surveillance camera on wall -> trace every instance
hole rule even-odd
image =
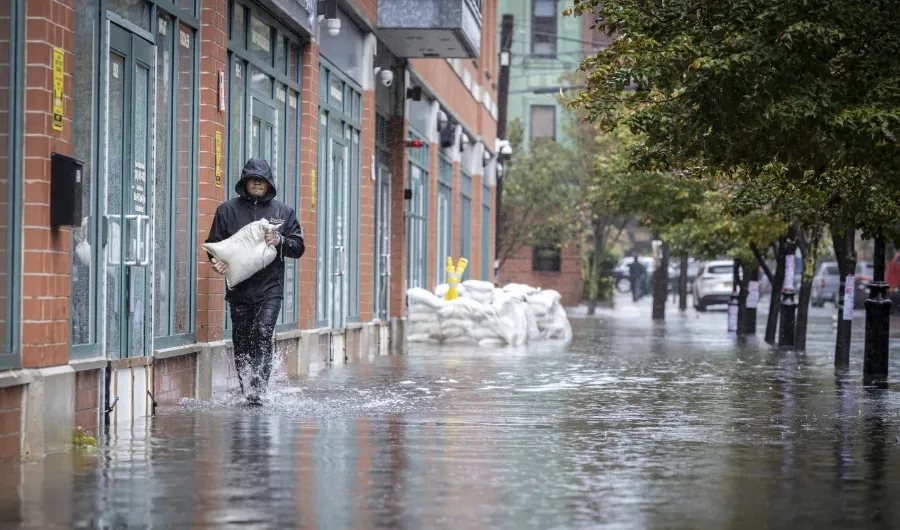
[[[328,34],[333,37],[337,37],[340,33],[341,27],[341,20],[338,18],[330,18],[326,21]]]
[[[374,75],[380,76],[382,84],[386,87],[390,87],[392,84],[394,75],[392,70],[387,69],[383,69],[380,67],[374,67]]]
[[[513,153],[510,142],[507,140],[497,140],[497,152],[502,156],[509,156]]]

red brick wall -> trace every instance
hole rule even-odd
[[[205,241],[212,223],[216,208],[227,196],[226,189],[215,187],[215,135],[217,131],[222,134],[224,144],[227,137],[225,128],[226,114],[218,110],[218,71],[228,72],[227,62],[227,22],[228,4],[226,0],[203,0],[201,18],[202,27],[200,49],[200,107],[198,169],[198,241]],[[198,246],[197,255],[198,262],[197,309],[197,340],[203,342],[221,339],[224,321],[224,283],[219,275],[212,271],[206,255]],[[229,153],[223,144],[222,162],[223,181]]]
[[[15,387],[0,388],[0,460],[16,457],[20,456],[21,440],[21,414],[23,386],[13,386]]]
[[[522,248],[511,258],[505,262],[500,272],[501,284],[520,283],[544,289],[552,289],[558,291],[562,297],[562,304],[567,307],[577,306],[582,298],[583,290],[580,253],[576,246],[567,246],[562,249],[560,271],[551,273],[547,272],[536,272],[532,270],[532,249],[528,247]]]
[[[407,228],[405,213],[408,202],[404,197],[404,191],[408,186],[408,153],[406,146],[408,123],[405,117],[392,117],[389,125],[391,189],[391,252],[390,263],[392,284],[390,306],[390,317],[401,317],[406,315],[406,298],[407,258],[408,254],[407,241]]]
[[[472,205],[471,210],[472,216],[471,257],[469,258],[470,278],[475,279],[482,279],[481,261],[482,261],[482,221],[483,175],[472,175]]]
[[[195,397],[196,354],[188,354],[154,361],[153,369],[154,387],[154,397],[157,405],[172,405],[180,403],[182,398],[191,398]]]
[[[411,68],[436,92],[439,99],[457,115],[467,129],[483,139],[490,146],[494,146],[496,135],[496,122],[481,102],[476,101],[452,67],[444,59],[410,59]],[[497,71],[497,0],[484,0],[482,9],[483,27],[481,42],[481,57],[476,60],[463,60],[464,65],[472,74],[473,80],[490,92],[493,101],[497,101],[496,87]]]
[[[376,115],[374,91],[363,91],[362,136],[362,156],[360,193],[361,197],[360,224],[361,228],[360,242],[360,318],[362,322],[370,321],[375,317],[374,313],[375,223],[375,182],[371,179],[372,160],[375,150],[375,125]]]
[[[377,24],[377,14],[378,0],[354,0],[354,4],[356,4],[360,9],[365,16],[368,17],[371,22]]]
[[[84,428],[89,433],[96,435],[98,426],[99,390],[100,370],[86,370],[88,371],[77,372],[75,380],[75,426]]]
[[[319,111],[318,103],[319,73],[319,47],[313,43],[307,43],[302,52],[302,65],[301,80],[302,84],[301,103],[301,173],[300,222],[305,231],[304,239],[306,250],[303,258],[299,259],[300,275],[300,289],[298,311],[299,324],[301,328],[311,329],[316,327],[316,247],[317,231],[316,226],[317,214],[314,205],[314,198],[312,175],[317,172]],[[322,181],[322,175],[317,175],[317,187]]]
[[[51,231],[49,226],[50,172],[50,153],[55,152],[71,155],[72,108],[74,25],[73,0],[30,0],[26,5],[26,22],[25,129],[24,244],[22,293],[23,299],[22,366],[32,368],[66,364],[68,360],[68,338],[70,281],[70,232],[67,228]],[[65,49],[65,74],[63,131],[59,132],[52,129],[53,47]]]

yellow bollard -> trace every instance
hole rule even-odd
[[[464,273],[468,263],[467,259],[463,257],[459,259],[458,263],[455,267],[451,257],[447,257],[447,263],[446,270],[448,277],[448,284],[449,288],[444,300],[453,300],[458,298],[458,286]]]

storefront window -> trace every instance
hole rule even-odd
[[[230,84],[228,127],[228,195],[233,196],[234,186],[239,180],[243,166],[250,157],[259,156],[267,159],[272,167],[278,191],[278,198],[294,208],[299,218],[300,163],[300,94],[299,75],[299,67],[293,66],[295,72],[289,72],[289,66],[298,64],[298,57],[292,57],[291,50],[299,54],[299,45],[285,28],[254,7],[233,2],[231,10],[230,60],[232,65]],[[285,298],[278,323],[285,327],[297,327],[298,266],[295,260],[286,260],[285,281]],[[231,329],[230,314],[226,307],[224,328]],[[245,27],[244,20],[250,20]]]
[[[154,330],[158,345],[165,343],[164,337],[175,337],[168,342],[182,343],[193,339],[193,265],[195,234],[194,212],[196,152],[194,121],[196,100],[195,47],[195,31],[163,13],[159,14],[157,29],[157,67],[156,90],[157,118],[155,190],[154,291]]]
[[[15,333],[18,311],[13,310],[16,306],[17,266],[17,253],[15,249],[19,248],[21,224],[17,212],[19,190],[16,183],[20,181],[22,142],[20,123],[22,104],[22,65],[19,60],[22,49],[22,36],[18,31],[22,19],[24,2],[20,0],[0,2],[0,369],[17,367],[19,359],[13,352],[17,350]]]
[[[107,8],[111,11],[146,31],[150,31],[152,7],[150,3],[146,0],[107,0]]]
[[[95,165],[96,131],[97,127],[95,92],[97,71],[94,58],[98,52],[97,47],[99,0],[76,0],[75,8],[74,75],[72,136],[74,156],[83,162],[82,197],[82,225],[72,230],[71,287],[71,342],[73,346],[93,344],[97,339],[95,309],[96,264],[97,257],[95,251],[98,247],[97,218],[92,215],[92,203],[95,191],[96,169]],[[73,356],[77,358],[77,351],[73,351]]]

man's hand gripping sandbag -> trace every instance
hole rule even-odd
[[[228,239],[219,242],[202,244],[202,248],[217,260],[226,264],[227,268],[225,272],[226,284],[230,289],[249,278],[272,263],[278,255],[278,247],[266,244],[266,233],[271,230],[276,232],[282,224],[272,224],[267,220],[263,219],[246,225]]]

